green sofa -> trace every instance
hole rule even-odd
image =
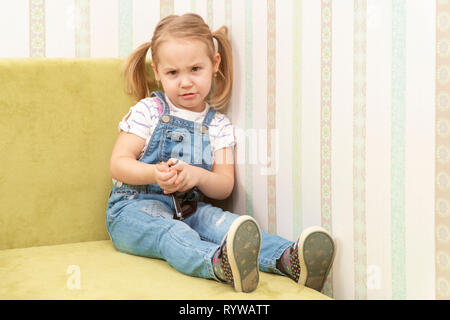
[[[108,235],[105,224],[105,211],[112,182],[109,173],[109,157],[118,132],[118,122],[134,103],[133,98],[125,94],[123,80],[120,75],[121,59],[0,59],[0,265],[0,299],[253,299],[329,299],[324,295],[311,289],[297,285],[288,278],[262,272],[258,289],[250,294],[234,292],[231,286],[214,281],[186,276],[169,266],[165,261],[124,254],[115,249]]]

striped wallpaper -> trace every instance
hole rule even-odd
[[[331,178],[332,162],[331,164],[332,146],[331,134],[332,130],[332,113],[331,109],[332,93],[332,59],[330,58],[332,55],[332,0],[321,0],[321,38],[320,95],[320,183],[321,225],[333,235],[332,224],[332,193]],[[329,275],[324,286],[324,290],[327,295],[332,296],[332,285],[333,269]]]
[[[355,299],[367,299],[367,290],[366,286],[367,280],[366,235],[365,229],[367,228],[365,219],[366,211],[366,206],[365,185],[366,177],[365,173],[366,167],[365,151],[366,145],[366,63],[367,21],[365,18],[367,15],[367,0],[356,0],[354,3],[354,34],[359,36],[353,36],[353,53],[354,57],[353,62],[354,73],[353,82],[353,204],[353,214],[354,224],[353,228],[354,246],[355,278]]]
[[[449,1],[438,1],[436,13],[437,18],[436,25],[436,65],[435,126],[436,130],[435,141],[436,154],[435,161],[435,204],[436,208],[435,223],[435,267],[436,277],[435,290],[436,298],[441,299],[449,299],[450,295],[450,269],[449,265],[450,241],[449,237],[450,219],[449,213],[450,209],[449,203],[450,199],[449,176],[450,172],[449,163],[449,149],[450,145],[449,132],[449,103],[450,85],[449,81],[450,61],[450,5]]]
[[[450,225],[449,148],[450,2],[446,0],[155,0],[19,0],[0,2],[0,57],[125,57],[140,44],[149,40],[158,19],[173,13],[197,12],[214,30],[223,25],[229,26],[234,56],[235,80],[231,102],[226,112],[234,124],[239,144],[237,148],[236,185],[232,199],[233,211],[254,216],[264,230],[294,241],[305,227],[322,224],[336,237],[338,249],[334,267],[323,292],[338,299],[450,299]]]

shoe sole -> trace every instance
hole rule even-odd
[[[251,216],[241,216],[232,223],[226,237],[227,241],[226,244],[228,259],[233,277],[233,283],[234,289],[238,292],[252,292],[257,288],[259,281],[259,257],[261,242],[261,234],[260,229],[256,221]]]
[[[300,284],[318,291],[322,290],[324,283],[331,269],[334,259],[336,251],[336,245],[330,234],[323,227],[311,227],[304,230],[300,238],[298,245],[298,254],[300,265],[300,276],[298,282]]]

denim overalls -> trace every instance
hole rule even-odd
[[[171,196],[163,194],[163,190],[157,184],[136,186],[116,182],[113,186],[109,199],[106,215],[106,224],[109,235],[116,249],[122,252],[146,257],[163,259],[180,272],[193,276],[218,280],[214,273],[211,260],[214,254],[218,249],[232,222],[239,216],[204,202],[198,202],[198,209],[194,215],[181,221],[173,219],[174,207]],[[216,111],[211,107],[202,124],[192,122],[171,115],[163,92],[153,92],[151,96],[156,96],[163,110],[147,148],[139,161],[154,164],[174,157],[207,170],[212,170],[212,155],[208,127]],[[260,270],[281,274],[276,267],[276,260],[292,242],[275,235],[271,235],[261,230],[262,236],[261,250],[259,258]]]

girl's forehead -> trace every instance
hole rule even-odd
[[[202,41],[197,39],[169,39],[162,42],[159,47],[157,52],[158,58],[160,64],[175,64],[194,63],[194,61],[209,59],[209,57],[206,44]]]
[[[203,49],[207,49],[206,43],[203,41],[197,38],[190,38],[174,37],[170,36],[168,37],[164,37],[161,41],[159,46],[160,48],[165,47],[170,47],[170,49],[176,48],[185,49],[199,48]]]

